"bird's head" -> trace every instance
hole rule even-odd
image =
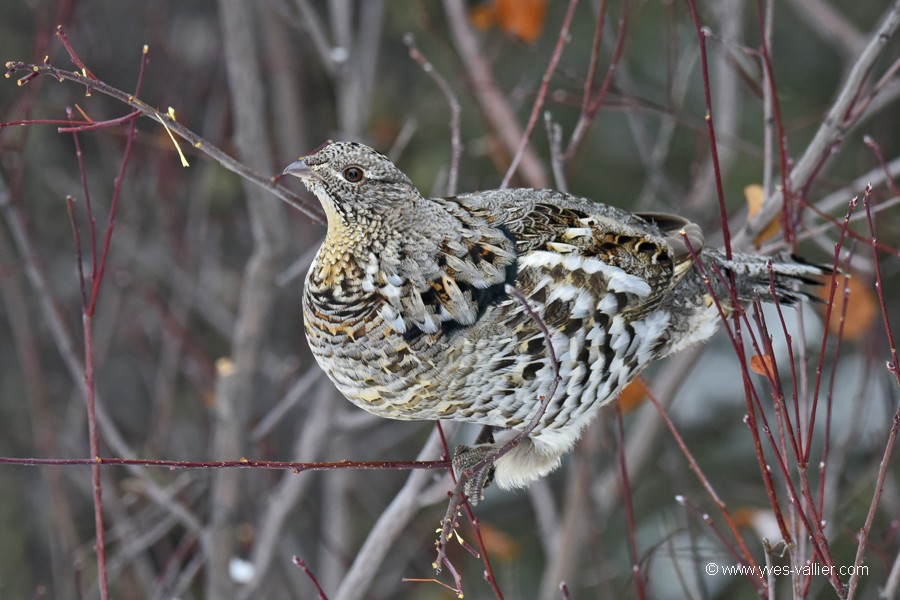
[[[300,178],[308,189],[316,195],[328,215],[330,225],[336,225],[335,218],[344,226],[367,219],[385,209],[396,210],[398,204],[417,199],[420,195],[407,176],[394,165],[388,158],[369,147],[355,142],[335,142],[327,144],[311,154],[303,157],[287,166],[283,172]]]

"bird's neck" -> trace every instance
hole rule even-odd
[[[341,289],[348,297],[361,293],[361,286],[372,267],[380,233],[384,228],[376,214],[353,223],[349,223],[333,211],[326,210],[328,221],[328,230],[324,241],[309,272],[307,283],[314,288],[332,290]]]

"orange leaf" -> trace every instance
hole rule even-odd
[[[758,214],[761,209],[765,199],[763,187],[757,184],[752,184],[744,187],[744,193],[748,208],[748,220],[753,218]],[[781,228],[780,218],[777,216],[766,225],[754,239],[754,244],[758,248],[766,241],[774,237],[780,232]]]
[[[470,11],[470,18],[477,27],[484,29],[495,23],[506,33],[514,35],[523,41],[529,43],[534,42],[540,35],[546,14],[546,0],[494,0],[490,5],[478,5]]]
[[[496,22],[495,7],[492,5],[488,6],[478,5],[471,9],[469,15],[472,22],[478,29],[486,29]]]
[[[753,372],[763,376],[768,376],[769,374],[776,375],[777,371],[775,369],[774,358],[770,355],[753,355],[751,358],[751,369]]]
[[[623,414],[626,414],[640,405],[644,401],[646,396],[643,385],[639,380],[635,379],[624,388],[618,397],[619,406]]]
[[[836,275],[837,288],[835,292],[829,327],[831,331],[835,333],[839,331],[844,302],[844,289],[845,281],[849,289],[848,303],[843,330],[843,335],[847,340],[860,340],[870,328],[873,322],[877,318],[879,310],[877,299],[872,289],[864,283],[859,275],[850,276]],[[819,289],[818,294],[823,301],[828,302],[831,290],[830,285],[824,285]]]
[[[745,528],[751,527],[756,516],[760,509],[753,507],[738,507],[732,511],[732,517],[735,523],[738,527]]]
[[[482,521],[480,524],[480,529],[486,552],[492,558],[496,557],[502,560],[509,561],[516,559],[519,553],[520,549],[518,544],[514,538],[497,528],[486,522]]]
[[[496,0],[498,23],[503,30],[516,36],[528,43],[534,42],[540,35],[546,13],[546,0]]]

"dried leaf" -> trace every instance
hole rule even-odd
[[[864,282],[859,274],[849,277],[842,275],[836,275],[837,288],[835,293],[829,325],[829,329],[834,333],[839,332],[844,300],[844,289],[845,281],[849,288],[848,302],[843,331],[844,339],[859,340],[868,332],[874,320],[878,317],[879,309],[877,298],[871,287]],[[823,301],[828,302],[831,290],[830,284],[819,287],[818,294]]]
[[[479,4],[470,10],[470,19],[475,26],[480,29],[486,29],[493,25],[496,20],[495,11],[495,7],[492,2],[490,5]]]
[[[483,542],[488,556],[492,558],[496,557],[501,560],[510,561],[515,560],[518,556],[520,549],[518,544],[514,538],[497,528],[488,523],[481,521],[480,528]]]
[[[763,376],[767,376],[770,374],[774,375],[777,373],[773,357],[770,355],[753,355],[751,358],[751,369],[753,372]]]
[[[760,509],[756,507],[739,507],[732,510],[732,518],[736,526],[742,528],[747,528],[752,527],[755,518]]]
[[[761,209],[765,199],[763,187],[755,183],[744,187],[744,193],[748,208],[748,219],[752,219],[758,214]],[[776,236],[781,230],[780,216],[776,216],[766,225],[754,239],[754,244],[758,248],[766,241]]]
[[[540,35],[546,15],[546,0],[495,0],[487,5],[478,5],[470,11],[470,17],[474,25],[483,29],[495,24],[499,26],[504,32],[515,36],[525,42],[530,43],[534,42]]]
[[[776,517],[773,511],[769,508],[764,509],[762,508],[746,506],[747,507],[739,507],[733,510],[732,517],[736,526],[742,528],[752,529],[759,538],[772,541],[770,543],[778,547],[781,535]]]
[[[638,407],[645,400],[646,396],[643,385],[639,380],[635,379],[625,387],[619,395],[618,401],[621,411],[625,414]]]

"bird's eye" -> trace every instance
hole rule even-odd
[[[342,174],[345,180],[352,183],[356,183],[362,180],[364,175],[363,171],[360,167],[354,166],[349,166],[343,170]]]

